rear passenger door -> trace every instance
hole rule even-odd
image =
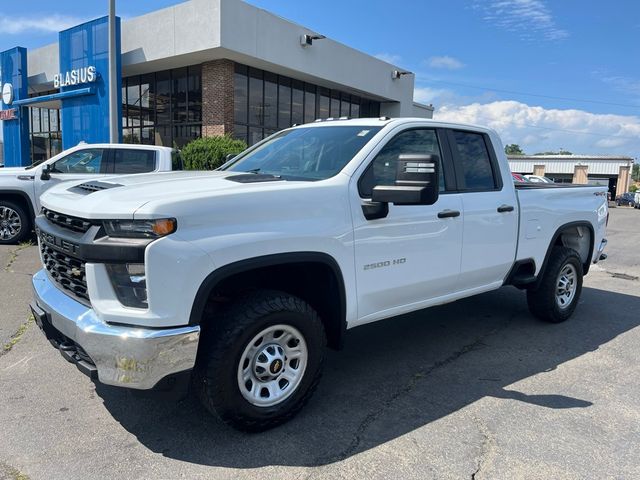
[[[493,286],[502,282],[513,264],[515,257],[518,223],[515,193],[511,185],[504,185],[496,156],[489,136],[485,133],[461,130],[448,130],[448,137],[456,171],[458,190],[461,194],[464,218],[461,269],[458,284],[458,291]]]
[[[156,150],[118,148],[111,150],[109,170],[110,173],[118,175],[130,174],[147,173],[157,170]]]

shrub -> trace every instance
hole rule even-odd
[[[629,188],[629,192],[630,192],[634,193],[638,191],[638,186],[634,184],[631,184]]]
[[[188,143],[181,151],[184,163],[185,170],[212,170],[217,168],[226,162],[226,156],[229,154],[236,154],[241,152],[247,148],[245,141],[234,139],[229,136],[219,136],[215,137],[203,137],[195,139]]]

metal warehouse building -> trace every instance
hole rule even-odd
[[[617,195],[628,191],[631,179],[631,172],[634,161],[632,157],[622,156],[555,155],[536,155],[532,156],[520,155],[509,155],[508,159],[512,172],[522,174],[530,174],[548,177],[558,183],[586,184],[607,186],[613,198]]]
[[[229,134],[253,144],[277,130],[319,118],[336,117],[416,116],[431,118],[434,108],[413,102],[414,75],[395,66],[363,53],[239,0],[192,0],[116,24],[116,48],[117,52],[121,139],[127,142],[179,146],[198,136]],[[0,53],[3,99],[0,120],[3,124],[5,165],[16,166],[47,158],[83,140],[90,143],[109,141],[108,21],[104,17],[59,32],[59,42],[31,51],[18,47]]]

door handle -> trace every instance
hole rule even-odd
[[[460,216],[460,212],[456,210],[453,210],[447,209],[442,211],[437,214],[438,218],[451,218]]]
[[[514,207],[511,205],[502,204],[497,208],[497,212],[500,213],[502,213],[514,211]]]

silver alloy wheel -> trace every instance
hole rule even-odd
[[[306,342],[301,332],[292,326],[281,324],[269,327],[257,334],[247,345],[242,354],[238,367],[237,376],[238,386],[243,397],[253,405],[261,407],[269,407],[281,403],[294,393],[303,378],[308,360],[308,351]]]
[[[0,240],[11,240],[19,235],[22,229],[22,224],[20,216],[17,211],[6,206],[0,206]]]
[[[575,296],[577,284],[577,272],[575,266],[568,263],[561,270],[557,278],[556,291],[556,302],[559,308],[564,309],[570,306]]]

